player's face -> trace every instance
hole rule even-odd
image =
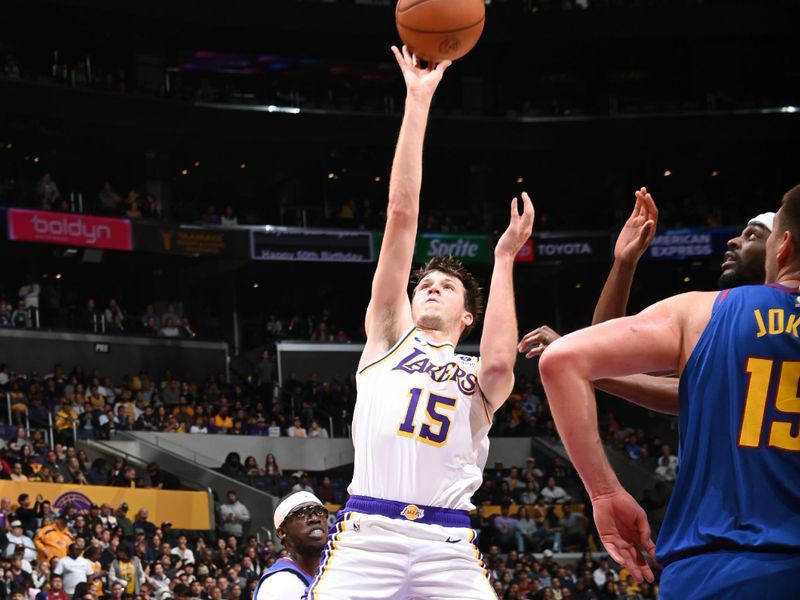
[[[719,288],[728,288],[743,285],[762,284],[765,280],[765,261],[766,241],[770,234],[767,228],[758,224],[749,225],[737,236],[728,241],[728,249],[724,255],[721,274],[719,281]]]
[[[472,323],[472,315],[465,310],[465,292],[463,284],[458,278],[442,272],[434,271],[425,276],[416,287],[412,301],[412,316],[416,325],[422,327],[439,331],[448,331],[463,320],[465,327]]]
[[[327,510],[318,505],[314,504],[298,508],[287,517],[281,528],[285,534],[284,541],[288,543],[291,548],[321,550],[325,546],[327,539]]]

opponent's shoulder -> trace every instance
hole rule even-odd
[[[300,598],[304,592],[307,586],[299,574],[287,568],[286,570],[279,570],[263,575],[253,600],[284,600],[292,598]]]

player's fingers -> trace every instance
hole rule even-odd
[[[651,235],[654,231],[654,223],[652,220],[648,220],[642,227],[639,233],[638,238],[639,243],[642,245],[649,243]]]
[[[546,350],[546,346],[542,344],[532,349],[524,355],[528,359],[533,358],[542,354]]]
[[[613,560],[619,564],[625,564],[625,560],[619,550],[615,543],[603,540],[603,544],[606,550]]]
[[[450,60],[446,60],[441,62],[436,65],[436,70],[438,71],[443,72],[452,65],[452,61]]]
[[[520,340],[519,345],[520,349],[524,346],[529,346],[534,343],[538,343],[542,340],[544,333],[544,327],[539,327],[529,332]]]
[[[396,59],[396,60],[400,66],[402,68],[406,66],[405,61],[403,55],[399,49],[395,46],[393,45],[392,44],[391,49]]]

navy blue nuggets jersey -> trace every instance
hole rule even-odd
[[[662,565],[703,552],[728,549],[800,554],[800,311],[796,289],[774,284],[725,290],[718,295],[710,319],[686,365],[680,383],[679,472],[657,546],[657,559]]]

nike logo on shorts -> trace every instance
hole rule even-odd
[[[448,535],[448,538],[444,541],[447,543],[449,543],[454,544],[460,542],[461,540],[460,538],[455,540],[451,539]]]

